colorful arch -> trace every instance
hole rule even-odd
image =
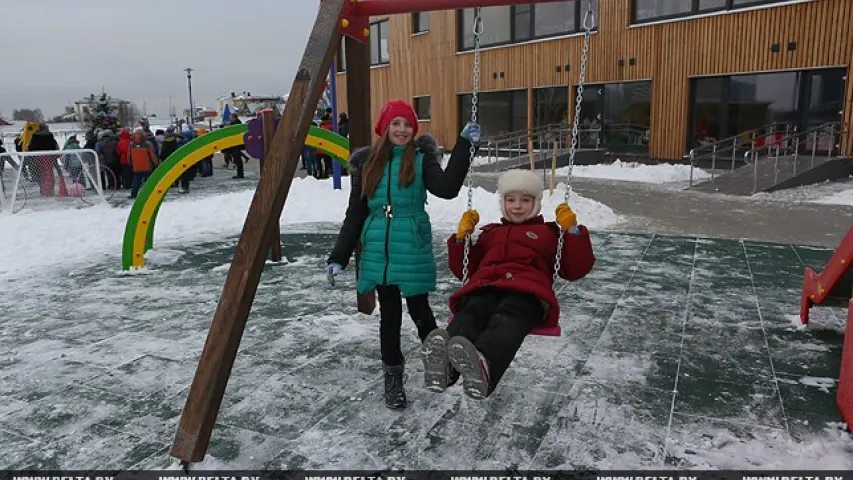
[[[153,247],[154,226],[159,209],[169,189],[185,171],[205,158],[224,149],[244,145],[248,126],[244,124],[222,128],[196,138],[180,148],[158,166],[140,190],[129,214],[123,239],[122,254],[122,270],[138,269],[144,267],[144,254]],[[348,169],[349,145],[348,139],[327,130],[311,126],[304,145],[321,150],[339,161],[343,167]]]

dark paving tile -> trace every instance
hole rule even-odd
[[[162,447],[159,443],[123,433],[98,424],[93,424],[80,429],[66,436],[60,437],[42,448],[34,448],[31,454],[12,464],[8,468],[19,470],[98,469],[119,469],[136,463],[150,456]]]
[[[773,379],[773,372],[769,354],[765,345],[764,332],[759,328],[727,327],[719,328],[705,324],[690,323],[686,326],[683,348],[681,356],[681,375],[685,377],[725,382],[749,384]]]
[[[779,375],[779,388],[787,417],[794,435],[806,433],[818,433],[831,422],[844,422],[836,405],[837,385],[837,378],[804,376]]]
[[[678,355],[668,354],[654,351],[640,352],[632,352],[598,351],[591,355],[577,381],[590,381],[605,385],[629,386],[651,388],[667,391],[674,391],[679,362]]]
[[[732,422],[711,418],[690,416],[674,413],[666,445],[666,467],[682,469],[740,469],[763,462],[763,458],[756,458],[756,449],[754,445],[760,445],[760,451],[771,450],[775,447],[789,446],[793,441],[784,429]],[[791,463],[786,467],[791,468],[802,467],[801,461],[794,456],[789,459]],[[773,465],[779,465],[781,459],[776,459]]]
[[[786,374],[790,376],[807,376],[837,378],[840,372],[843,343],[843,336],[838,332],[827,330],[800,330],[792,327],[767,329],[767,338],[771,357],[777,374]]]
[[[262,383],[248,395],[222,412],[218,419],[221,423],[270,435],[291,436],[314,424],[349,400],[353,392],[360,391],[363,385],[374,384],[380,377],[381,363],[356,355],[338,355],[334,352],[325,352],[319,358],[303,366],[297,371],[286,371],[273,373],[262,379]]]
[[[596,468],[615,469],[660,466],[663,461],[663,451],[666,428],[669,419],[673,392],[628,386],[602,385],[591,382],[577,383],[571,393],[571,400],[552,421],[551,429],[542,441],[542,445],[531,463],[531,468],[560,469],[579,469]]]
[[[773,380],[766,380],[748,383],[732,383],[717,381],[711,381],[695,377],[679,376],[674,412],[685,415],[735,421],[784,429],[785,423],[783,408]]]

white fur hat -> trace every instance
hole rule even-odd
[[[539,215],[541,208],[541,203],[542,193],[544,189],[544,182],[537,174],[529,170],[519,170],[508,170],[499,175],[497,185],[501,213],[506,219],[507,215],[504,199],[507,194],[511,192],[520,192],[530,195],[534,198],[534,205],[529,219]]]

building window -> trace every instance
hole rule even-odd
[[[639,81],[585,86],[581,108],[580,130],[587,135],[581,135],[582,144],[586,146],[587,140],[592,143],[618,153],[647,153],[651,133],[649,129],[651,113],[651,81]],[[600,128],[599,134],[594,132]]]
[[[419,33],[428,32],[430,29],[430,18],[428,12],[417,12],[412,14],[413,33]]]
[[[414,106],[417,116],[419,120],[427,120],[431,119],[431,96],[423,96],[419,97],[414,97]]]
[[[485,7],[481,9],[484,31],[481,37],[481,46],[493,46],[504,45],[531,40],[575,33],[583,31],[583,19],[588,5],[592,6],[596,22],[593,28],[597,28],[598,20],[599,0],[579,1],[572,0],[561,2],[492,7]],[[475,9],[469,8],[457,11],[457,18],[459,37],[459,51],[474,49],[473,25]]]
[[[336,70],[338,73],[346,71],[346,58],[345,37],[341,39],[339,48],[336,55]]]
[[[390,34],[388,20],[384,20],[370,25],[370,42],[371,66],[390,64],[389,41]]]
[[[478,94],[478,121],[481,127],[483,138],[492,138],[503,133],[519,131],[527,129],[527,90],[513,90],[511,91],[487,92]],[[460,130],[471,118],[471,94],[459,95],[459,126]]]
[[[751,131],[770,132],[804,131],[824,123],[840,121],[845,87],[845,68],[780,72],[729,76],[696,78],[691,81],[691,127],[689,131],[689,146],[695,147],[744,134],[737,142],[751,141]]]
[[[633,0],[633,23],[640,23],[684,17],[712,12],[736,10],[748,7],[789,3],[790,0]]]

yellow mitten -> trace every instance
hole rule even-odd
[[[466,237],[466,235],[473,233],[476,226],[479,221],[479,213],[475,210],[469,210],[464,212],[459,222],[458,230],[456,236],[457,239],[462,239]]]
[[[556,222],[560,225],[561,229],[565,231],[571,229],[577,225],[577,216],[566,203],[561,203],[556,209]]]

